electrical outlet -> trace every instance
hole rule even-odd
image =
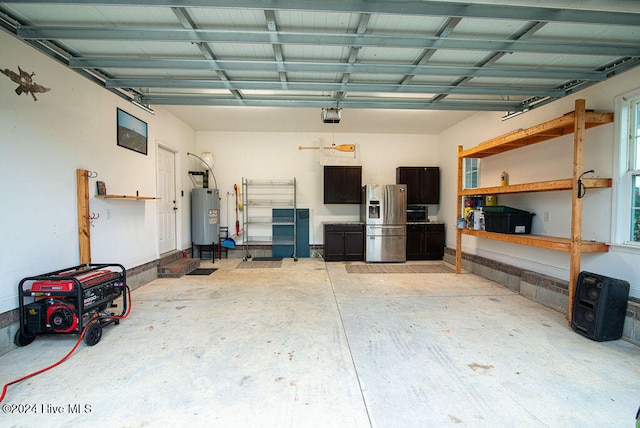
[[[107,220],[111,219],[111,209],[107,208],[106,211],[106,218]]]
[[[544,212],[543,215],[543,222],[545,223],[549,223],[551,220],[551,216],[550,212]]]

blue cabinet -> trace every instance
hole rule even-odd
[[[292,257],[294,252],[293,241],[294,243],[294,234],[293,209],[272,209],[272,256],[285,258]],[[296,234],[295,238],[297,258],[306,258],[310,257],[309,235],[309,209],[304,208],[302,209],[296,209],[296,220],[295,224]]]

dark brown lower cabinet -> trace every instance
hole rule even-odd
[[[423,224],[407,224],[406,255],[407,260],[441,260],[444,255],[445,233],[444,224],[438,223],[427,223]]]
[[[364,225],[360,224],[326,224],[324,227],[324,257],[326,261],[364,261]]]

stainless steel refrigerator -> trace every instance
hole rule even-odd
[[[406,185],[379,185],[371,184],[363,187],[363,195],[361,209],[361,219],[365,224],[365,262],[406,262]]]

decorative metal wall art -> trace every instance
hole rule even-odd
[[[36,102],[37,100],[36,93],[44,93],[50,91],[50,89],[38,84],[33,81],[33,77],[36,73],[27,73],[18,66],[19,74],[9,69],[0,70],[0,72],[10,78],[11,80],[19,85],[15,90],[16,94],[20,95],[23,94],[30,94]]]

